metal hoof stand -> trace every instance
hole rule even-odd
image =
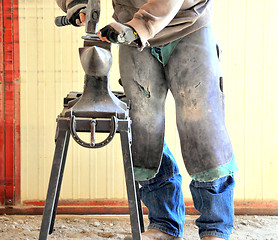
[[[131,122],[129,115],[127,104],[117,98],[110,90],[108,77],[111,66],[112,58],[110,52],[110,44],[102,42],[98,40],[95,34],[96,27],[99,17],[99,0],[90,0],[88,4],[86,16],[86,32],[90,34],[84,37],[84,47],[79,49],[81,62],[85,73],[85,81],[83,93],[70,92],[64,100],[64,109],[57,119],[57,127],[55,140],[56,144],[53,162],[45,205],[40,232],[39,239],[44,240],[53,232],[60,192],[66,160],[70,136],[79,144],[84,147],[91,148],[98,148],[103,147],[111,141],[116,133],[120,134],[127,191],[132,234],[133,240],[141,240],[141,232],[144,232],[144,225],[142,208],[138,193],[138,184],[134,178],[131,148]],[[107,133],[107,138],[98,144],[95,138],[96,133]],[[90,142],[83,141],[77,134],[81,132],[90,133]]]
[[[59,198],[63,175],[67,154],[70,137],[70,134],[75,134],[73,138],[81,145],[85,147],[98,148],[104,146],[111,141],[115,133],[120,133],[126,182],[131,224],[132,234],[134,240],[141,240],[141,234],[144,230],[143,216],[141,204],[138,194],[138,185],[134,180],[132,160],[131,149],[131,121],[129,117],[122,119],[115,116],[110,119],[83,118],[67,117],[61,114],[57,119],[56,145],[53,162],[45,205],[39,239],[42,240],[47,239],[49,234],[53,232]],[[108,138],[101,143],[94,143],[94,136],[95,132],[105,132],[109,133]],[[91,143],[85,143],[81,140],[76,140],[78,138],[77,132],[87,132],[91,133]],[[67,109],[68,102],[75,96],[77,99],[78,94],[74,93],[70,93],[65,99],[65,109]]]

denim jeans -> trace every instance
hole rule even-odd
[[[155,177],[149,180],[139,182],[141,186],[139,193],[141,199],[149,210],[149,217],[150,223],[149,228],[153,228],[158,229],[173,236],[182,237],[184,233],[184,229],[185,211],[184,200],[182,192],[182,177],[179,173],[179,169],[175,160],[166,143],[164,143],[162,162],[159,171]],[[200,217],[196,220],[196,224],[199,228],[199,232],[200,238],[207,236],[215,236],[228,239],[233,229],[234,215],[233,197],[234,181],[233,176],[226,176],[210,182],[199,182],[193,180],[190,184],[190,188],[195,207],[200,213]]]

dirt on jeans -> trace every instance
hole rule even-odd
[[[131,230],[130,227],[129,216],[125,215],[81,215],[58,215],[55,222],[55,225],[53,234],[49,235],[49,239],[92,239],[96,240],[107,239],[123,239],[125,236],[130,235]],[[235,216],[235,227],[230,240],[278,240],[278,216]],[[25,240],[38,239],[42,216],[8,215],[2,215],[0,218],[0,240],[12,240],[23,239]],[[186,216],[184,230],[184,240],[198,240],[198,230],[194,223],[194,222],[198,216]],[[148,223],[148,219],[145,215],[145,227]]]

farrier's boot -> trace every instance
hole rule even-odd
[[[142,240],[181,240],[184,238],[172,236],[161,231],[156,229],[150,229],[148,230],[142,234]],[[123,239],[125,240],[132,240],[132,236],[128,236]]]

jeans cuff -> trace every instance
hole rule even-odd
[[[200,238],[202,239],[204,237],[209,236],[213,236],[221,238],[228,240],[230,236],[229,234],[225,234],[221,232],[219,232],[215,230],[213,231],[204,231],[201,233],[200,234]]]
[[[179,237],[183,237],[183,232],[180,232],[180,233],[176,231],[173,231],[173,230],[155,223],[151,223],[148,227],[148,229],[156,229],[168,234],[172,236]]]

